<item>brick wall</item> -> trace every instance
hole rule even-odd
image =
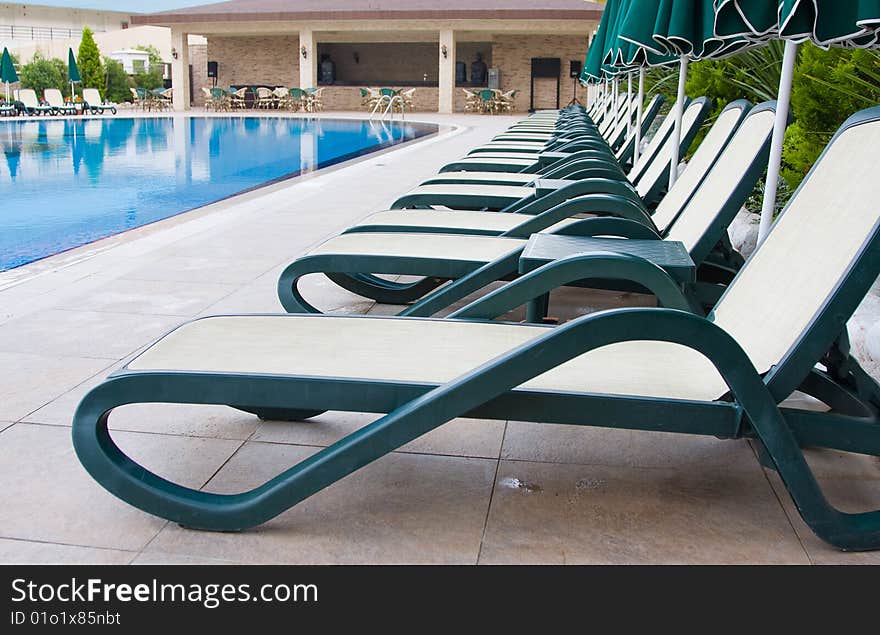
[[[193,59],[195,104],[201,104],[201,85],[208,85],[207,78],[200,74],[208,59],[219,62],[219,87],[248,83],[293,87],[299,84],[299,51],[298,36],[240,37],[209,37],[205,61]],[[582,61],[586,47],[585,37],[577,36],[496,34],[490,48],[486,43],[460,42],[457,46],[457,60],[470,64],[480,50],[488,66],[500,68],[503,91],[519,89],[515,109],[521,113],[528,109],[531,62],[532,57],[558,57],[561,61],[560,105],[566,104],[572,97],[573,81],[568,76],[570,60]],[[359,77],[364,78],[365,87],[381,82],[393,85],[395,80],[421,81],[427,72],[429,81],[437,81],[438,64],[436,43],[431,42],[405,44],[319,44],[319,51],[329,53],[337,66],[337,78],[342,81],[355,81]],[[326,110],[359,110],[360,94],[356,87],[331,86],[324,91]],[[540,78],[535,84],[535,108],[555,107],[556,80]],[[437,111],[438,88],[420,86],[415,93],[415,111]],[[464,110],[464,93],[457,87],[454,92],[456,112]],[[578,99],[585,100],[585,90],[578,86]],[[355,64],[353,54],[357,50],[361,63]]]
[[[192,69],[192,84],[193,106],[199,107],[204,106],[205,99],[203,94],[202,87],[210,87],[212,84],[207,75],[207,45],[189,45],[189,58]]]
[[[526,111],[529,106],[529,93],[531,70],[531,57],[556,57],[561,58],[560,106],[564,106],[572,97],[573,81],[569,76],[569,62],[575,60],[582,62],[586,51],[586,38],[579,36],[563,36],[541,35],[521,36],[497,36],[493,46],[493,64],[501,70],[502,91],[517,89],[521,92],[517,98],[517,111]],[[535,81],[535,105],[537,109],[555,107],[556,83],[555,79],[541,79]],[[585,98],[585,89],[579,86],[577,96],[582,102]]]
[[[289,36],[243,37],[208,37],[207,60],[218,61],[219,67],[218,87],[245,84],[265,84],[269,86],[282,86],[295,87],[299,85],[299,39],[297,35]]]

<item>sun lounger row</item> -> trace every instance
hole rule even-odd
[[[857,113],[842,126],[764,241],[746,263],[728,252],[724,232],[765,166],[776,105],[736,102],[725,108],[668,193],[660,185],[671,155],[669,128],[662,125],[635,166],[627,167],[614,150],[619,115],[604,106],[537,113],[511,128],[510,134],[546,134],[545,145],[555,144],[575,129],[582,147],[544,160],[538,151],[521,170],[487,170],[478,186],[463,168],[452,169],[400,198],[394,209],[381,212],[294,262],[279,279],[280,298],[291,314],[209,317],[186,323],[155,343],[83,398],[73,421],[74,446],[85,468],[103,487],[136,507],[188,527],[211,530],[241,530],[261,524],[349,474],[457,417],[653,430],[753,440],[765,467],[777,471],[805,522],[823,539],[845,550],[880,549],[880,511],[847,513],[828,504],[800,449],[809,446],[880,455],[880,388],[849,355],[845,324],[880,273],[880,183],[874,176],[873,154],[880,137],[880,107]],[[227,405],[268,419],[301,420],[329,410],[379,413],[383,416],[246,493],[215,494],[179,486],[139,465],[118,447],[107,427],[114,408],[143,402]],[[659,308],[605,310],[558,325],[510,323],[497,318],[522,305],[541,303],[560,285],[596,283],[634,285],[657,296]],[[411,305],[399,316],[319,315],[296,290],[297,280],[316,271],[356,293],[385,302]],[[518,266],[527,241],[536,244],[549,234],[556,240],[585,240],[581,250],[522,274]],[[696,267],[694,281],[684,283],[651,260],[652,247],[674,243],[684,248]],[[814,396],[828,407],[825,411],[805,411],[779,406],[796,389]],[[436,312],[500,279],[509,281],[440,320]],[[685,130],[705,116],[706,100],[687,103]],[[699,284],[719,289],[708,312]],[[382,274],[418,275],[416,282],[394,283]],[[550,177],[574,161],[564,178]]]
[[[104,114],[107,110],[116,115],[116,104],[106,103],[101,99],[98,89],[83,88],[83,101],[80,107],[73,103],[64,101],[61,90],[51,88],[44,91],[44,102],[39,102],[36,93],[33,89],[21,89],[17,91],[17,99],[24,114],[31,115],[76,115],[82,112],[90,112],[94,114]]]

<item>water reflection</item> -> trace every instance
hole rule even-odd
[[[220,117],[216,118],[56,119],[0,123],[0,147],[6,160],[0,166],[0,271],[128,229],[165,218],[261,185],[266,182],[317,169],[382,147],[435,132],[437,127],[398,123],[380,124],[358,121]]]

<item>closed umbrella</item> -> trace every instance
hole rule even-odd
[[[71,84],[71,99],[73,99],[74,93],[74,84],[81,81],[81,77],[72,48],[70,48],[68,58],[68,79]]]
[[[786,39],[778,97],[776,118],[758,236],[759,243],[766,237],[771,227],[775,210],[782,155],[791,95],[792,81],[799,43],[810,41],[820,47],[873,48],[880,46],[880,0],[779,0],[775,2],[754,0],[715,0],[715,33],[719,38],[745,39],[753,43],[774,39]]]
[[[0,81],[5,82],[6,92],[6,101],[8,102],[10,98],[9,85],[19,81],[11,56],[6,47],[4,47],[2,57],[0,60]]]
[[[611,12],[606,8],[609,17],[608,30],[603,43],[605,50],[602,62],[606,72],[613,74],[627,73],[627,99],[632,103],[632,74],[637,70],[639,74],[635,132],[635,149],[634,160],[638,161],[638,154],[641,141],[641,132],[643,113],[645,71],[647,67],[665,65],[673,62],[675,58],[647,49],[639,44],[621,37],[621,30],[628,15],[642,0],[616,0]],[[628,120],[628,138],[631,133],[631,111]]]
[[[632,43],[656,55],[667,55],[677,57],[680,69],[675,112],[670,175],[670,188],[678,178],[679,150],[688,66],[693,61],[716,59],[731,55],[748,46],[748,40],[736,37],[726,38],[717,37],[714,31],[715,9],[713,0],[639,0],[630,6],[619,32],[619,37]]]

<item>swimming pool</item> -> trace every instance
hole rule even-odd
[[[0,272],[107,236],[173,216],[280,179],[288,178],[436,132],[436,125],[395,122],[385,124],[355,120],[239,117],[64,119],[0,123],[0,143],[5,161],[0,158]]]

